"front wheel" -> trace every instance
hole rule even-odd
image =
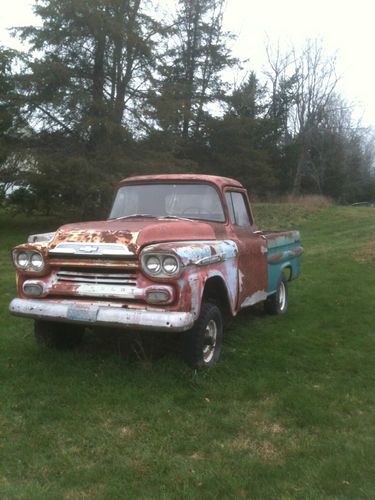
[[[272,295],[267,299],[265,303],[265,307],[266,311],[270,314],[278,315],[287,313],[288,307],[288,283],[286,278],[283,274],[280,279],[276,293]]]
[[[52,348],[60,350],[65,350],[72,349],[81,343],[84,331],[84,327],[79,325],[74,325],[62,323],[38,320],[35,320],[34,325],[34,332],[36,340],[38,344],[48,348]]]
[[[223,326],[222,315],[218,307],[211,303],[203,303],[200,315],[192,329],[185,334],[184,356],[187,363],[191,366],[197,368],[207,368],[213,365],[219,359],[221,351],[223,336]]]

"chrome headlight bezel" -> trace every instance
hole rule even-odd
[[[170,253],[148,252],[142,253],[141,260],[142,269],[147,276],[154,278],[176,278],[181,272],[181,262],[178,256],[174,254]],[[175,263],[173,270],[168,270],[168,266],[164,266],[164,262],[169,259],[170,264],[172,259]],[[154,264],[159,263],[155,270],[151,270],[148,266],[148,264],[151,260]]]
[[[22,248],[13,250],[12,254],[13,262],[16,268],[21,271],[39,273],[43,272],[46,266],[45,260],[43,255],[41,252],[34,250],[27,250]],[[33,259],[35,262],[35,258],[40,259],[41,265],[38,267],[33,264]],[[19,257],[23,256],[23,264]]]

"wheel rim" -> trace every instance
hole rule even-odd
[[[216,323],[213,319],[208,322],[206,328],[204,337],[203,350],[203,359],[205,363],[209,363],[213,358],[216,346],[217,336],[217,327]]]
[[[279,303],[279,308],[282,312],[285,308],[286,304],[286,290],[285,285],[283,281],[280,282],[278,301]]]

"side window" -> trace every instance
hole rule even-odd
[[[239,226],[249,226],[251,225],[248,212],[247,207],[246,201],[243,194],[238,192],[226,192],[226,199],[228,206],[230,218],[231,222]]]
[[[228,192],[226,192],[225,195],[229,213],[230,220],[232,224],[236,224],[235,219],[234,210],[232,200],[232,193]]]

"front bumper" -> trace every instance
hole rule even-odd
[[[19,316],[42,320],[102,326],[163,331],[171,331],[180,332],[188,330],[192,327],[195,319],[193,313],[185,312],[154,311],[135,309],[127,309],[119,307],[104,306],[93,303],[80,303],[68,301],[37,300],[14,298],[8,307],[12,314]]]

